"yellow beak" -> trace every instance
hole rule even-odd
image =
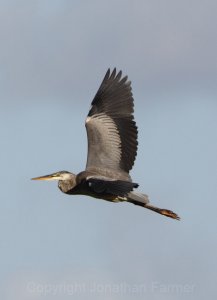
[[[30,179],[32,180],[59,180],[60,179],[60,175],[56,173],[48,175],[32,178]]]

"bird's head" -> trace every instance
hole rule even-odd
[[[71,190],[76,186],[76,175],[67,171],[60,171],[58,172],[43,176],[32,178],[32,180],[47,180],[49,181],[54,180],[58,180],[58,186],[62,192],[67,193]]]
[[[49,180],[47,181],[55,180],[66,181],[70,180],[74,180],[75,178],[75,174],[71,173],[67,171],[58,171],[60,172],[53,173],[48,175],[36,177],[31,179],[34,180]]]

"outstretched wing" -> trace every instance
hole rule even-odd
[[[88,139],[88,153],[86,169],[90,171],[102,170],[104,169],[126,174],[131,170],[134,163],[137,152],[137,135],[138,133],[133,114],[134,110],[133,98],[131,90],[131,82],[127,80],[127,76],[122,78],[122,74],[121,70],[117,75],[115,68],[110,75],[110,70],[109,68],[92,102],[92,106],[86,120],[86,127]]]

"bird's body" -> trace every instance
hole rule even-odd
[[[108,70],[91,104],[91,108],[86,119],[86,126],[88,141],[88,154],[86,168],[85,170],[76,175],[67,171],[62,171],[48,175],[34,178],[36,180],[59,180],[58,185],[61,191],[70,195],[85,195],[113,202],[121,202],[126,201],[152,210],[161,214],[175,219],[179,219],[178,215],[169,210],[158,208],[150,205],[147,195],[132,191],[139,186],[137,183],[133,183],[129,173],[133,166],[136,157],[138,144],[137,139],[138,131],[133,115],[134,109],[133,98],[131,90],[131,83],[127,81],[127,77],[122,78],[122,71],[117,74],[115,68],[112,73]]]

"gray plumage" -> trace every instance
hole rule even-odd
[[[114,202],[129,202],[149,209],[161,214],[175,219],[179,219],[178,215],[169,210],[158,208],[149,204],[147,195],[133,191],[133,189],[139,187],[137,183],[132,182],[129,172],[132,168],[137,154],[138,143],[137,139],[138,133],[137,127],[133,117],[134,107],[133,98],[130,81],[128,81],[127,76],[123,77],[121,71],[117,73],[115,68],[111,73],[109,68],[92,102],[85,124],[87,132],[88,144],[88,153],[86,166],[86,170],[76,175],[67,171],[62,171],[44,176],[33,178],[35,180],[59,180],[58,186],[62,192],[72,195],[82,194]]]
[[[138,132],[133,115],[134,109],[133,98],[131,90],[131,82],[127,80],[127,76],[121,79],[122,74],[121,70],[116,76],[116,69],[114,69],[110,76],[110,70],[108,70],[92,102],[92,106],[86,120],[86,125],[88,140],[88,156],[86,170],[111,169],[122,178],[129,178],[129,171],[131,170],[135,160],[137,152],[137,136]]]

